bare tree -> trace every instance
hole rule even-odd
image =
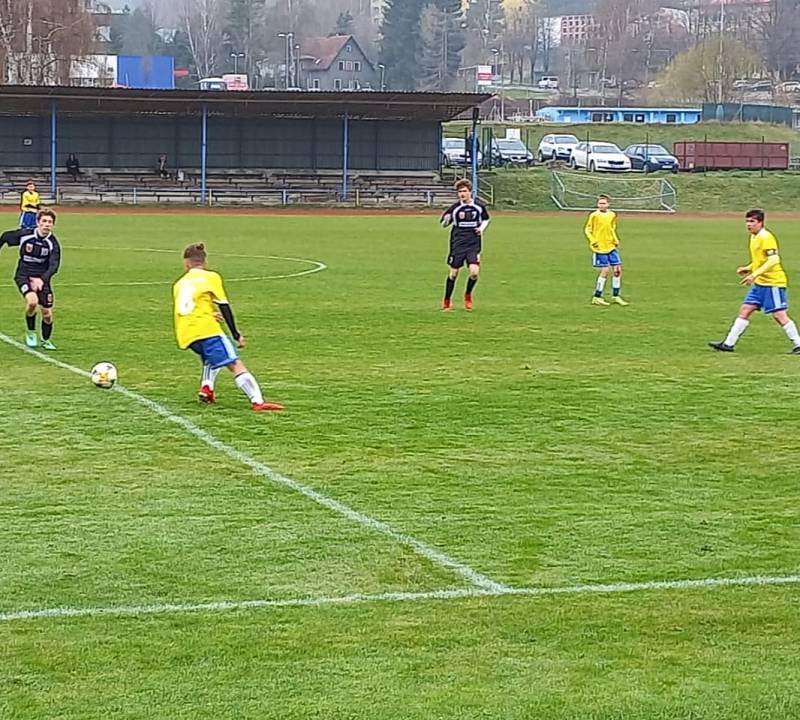
[[[800,65],[800,2],[796,0],[771,0],[765,12],[752,14],[752,23],[756,29],[766,66],[776,79],[785,79],[793,75]]]
[[[95,28],[82,0],[0,0],[0,65],[3,71],[3,77],[9,82],[20,84],[68,84],[71,64],[74,59],[85,56],[91,51],[94,41]]]
[[[186,34],[188,46],[198,75],[198,79],[215,75],[217,68],[217,62],[222,43],[222,20],[223,10],[221,0],[183,0],[179,19],[181,28]]]

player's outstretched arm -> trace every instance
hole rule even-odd
[[[0,249],[4,244],[10,247],[15,247],[20,245],[22,237],[26,234],[30,234],[30,230],[15,229],[4,232],[0,235]]]
[[[444,211],[440,217],[440,222],[442,226],[446,228],[453,223],[453,216],[458,204],[453,204]]]
[[[218,302],[217,305],[222,316],[233,338],[238,342],[243,338],[237,327],[232,309],[229,303]]]

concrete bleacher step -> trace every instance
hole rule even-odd
[[[343,183],[342,172],[338,170],[279,169],[275,170],[225,170],[213,169],[208,171],[206,180],[207,200],[213,204],[245,205],[308,204],[327,204],[339,202]],[[59,202],[104,203],[130,204],[135,203],[196,204],[201,202],[201,179],[199,171],[185,171],[181,182],[173,176],[165,180],[150,169],[143,168],[85,169],[78,182],[71,181],[65,172],[58,172]],[[348,176],[349,201],[361,204],[389,204],[430,205],[452,195],[452,183],[431,172],[354,170]],[[39,184],[44,203],[52,202],[48,194],[50,179],[49,173],[15,168],[8,168],[0,172],[0,203],[11,205],[18,203],[21,190],[29,177]]]

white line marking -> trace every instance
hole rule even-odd
[[[309,259],[266,255],[247,255],[231,253],[214,253],[215,256],[224,257],[244,258],[252,260],[264,259],[271,260],[278,260],[301,263],[312,265],[310,269],[294,273],[236,278],[225,278],[226,283],[284,279],[301,277],[327,270],[327,265],[319,261]],[[72,282],[58,283],[59,287],[125,287],[170,285],[173,281],[130,281],[128,282]],[[68,245],[64,249],[77,250],[102,251],[115,250],[130,252],[141,252],[177,255],[177,251],[173,250],[146,248],[135,248],[78,246]]]
[[[452,571],[464,578],[474,586],[494,591],[507,590],[505,586],[488,578],[462,563],[410,536],[397,531],[387,524],[358,511],[305,485],[283,475],[239,450],[225,443],[185,418],[172,412],[160,404],[117,383],[113,390],[144,406],[156,414],[183,428],[186,432],[231,458],[247,466],[257,475],[279,485],[285,486],[323,506],[363,526],[389,537],[406,546],[433,563]],[[40,352],[31,349],[0,332],[1,341],[41,360],[84,377],[91,377],[89,372],[57,360]]]
[[[20,620],[107,616],[131,616],[222,612],[272,608],[317,607],[374,603],[389,603],[513,596],[536,597],[559,595],[609,594],[667,590],[683,590],[800,584],[800,575],[782,576],[748,576],[736,578],[711,578],[691,580],[632,582],[556,587],[483,589],[478,588],[447,589],[419,592],[398,592],[265,600],[226,601],[202,603],[177,603],[127,606],[74,608],[62,607],[0,612],[0,623]]]

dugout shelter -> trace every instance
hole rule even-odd
[[[202,196],[205,200],[207,172],[217,169],[282,168],[342,171],[342,198],[347,200],[349,172],[356,170],[388,171],[439,171],[441,152],[441,124],[485,102],[487,94],[466,93],[323,92],[257,91],[244,92],[15,86],[0,86],[0,167],[50,170],[51,195],[57,196],[58,172],[70,152],[78,155],[83,169],[153,169],[160,154],[167,154],[170,167],[199,170]]]

